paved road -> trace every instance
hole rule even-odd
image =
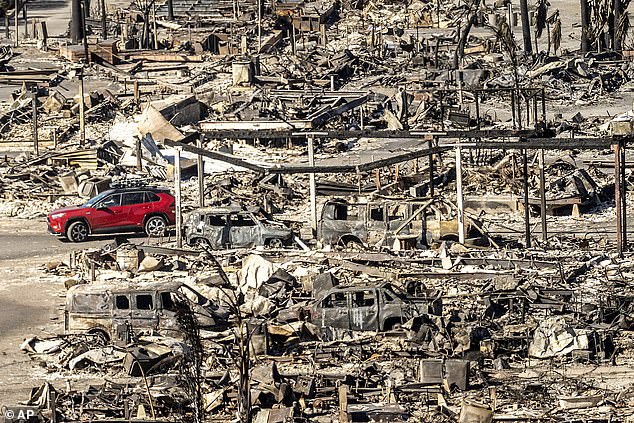
[[[79,244],[61,241],[47,232],[45,219],[29,220],[1,218],[0,224],[0,404],[13,404],[18,401],[26,399],[31,387],[39,386],[47,375],[43,370],[41,375],[33,376],[33,365],[27,355],[19,351],[19,346],[25,337],[50,332],[60,332],[62,328],[62,313],[65,289],[60,279],[47,276],[42,269],[45,264],[52,261],[59,261],[67,259],[71,251],[87,248],[98,248],[112,241],[112,236],[95,237],[90,241]],[[142,235],[129,238],[134,242],[141,243],[147,239]]]

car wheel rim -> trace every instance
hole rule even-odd
[[[81,241],[85,239],[87,235],[87,229],[85,226],[81,225],[77,225],[71,229],[71,235],[72,239],[77,241]]]
[[[148,223],[148,233],[151,235],[158,236],[163,235],[163,234],[165,230],[165,224],[162,219],[151,219]]]

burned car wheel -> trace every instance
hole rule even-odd
[[[206,250],[211,249],[211,244],[208,239],[202,238],[196,238],[193,243],[195,247],[201,249]]]
[[[70,224],[67,230],[66,234],[68,239],[73,242],[84,242],[87,238],[89,233],[87,224],[81,221],[77,221]]]
[[[277,238],[273,238],[266,241],[266,245],[271,248],[276,248],[274,249],[282,248],[283,246],[283,242],[281,239]]]
[[[164,218],[159,216],[153,216],[148,218],[145,224],[145,232],[148,236],[153,237],[159,237],[165,235],[167,227],[167,224]]]

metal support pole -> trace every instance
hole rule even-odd
[[[316,186],[315,175],[312,171],[309,175],[309,184],[311,212],[311,227],[313,232],[313,236],[317,236],[317,216],[316,193]],[[315,166],[314,153],[314,138],[311,134],[308,137],[308,158],[310,166]]]
[[[622,236],[623,248],[626,252],[628,250],[627,229],[627,194],[626,169],[626,164],[625,143],[620,141],[621,163],[621,191],[622,193],[621,197],[622,201],[622,225],[623,234]]]
[[[463,202],[462,179],[462,164],[461,153],[460,140],[456,147],[456,189],[457,193],[458,223],[458,229],[459,243],[464,245],[465,239],[465,234],[464,215]]]
[[[523,151],[523,187],[524,201],[525,223],[525,238],[526,248],[531,248],[530,225],[530,207],[529,203],[528,180],[528,164],[527,151],[525,148]]]
[[[85,113],[84,109],[85,109],[84,93],[83,70],[83,65],[79,70],[78,77],[79,75],[79,101],[80,135],[80,146],[84,146],[86,141],[85,126]]]
[[[545,183],[544,158],[544,150],[540,148],[539,153],[539,166],[540,188],[540,196],[541,216],[542,236],[542,240],[545,241],[547,240],[547,227],[546,206]]]
[[[204,161],[202,155],[198,154],[197,157],[198,184],[199,198],[199,207],[203,208],[205,205],[204,192],[205,188]],[[198,140],[197,144],[199,148],[203,148],[203,141],[202,136]]]
[[[10,38],[10,23],[8,14],[5,12],[4,18],[5,32],[5,37],[8,41]]]
[[[38,124],[37,101],[37,88],[36,86],[32,93],[32,129],[34,148],[34,152],[37,157],[39,154],[38,130]]]
[[[434,159],[433,154],[428,155],[429,169],[429,196],[432,197],[434,196]],[[433,139],[428,140],[428,146],[430,150],[433,148]]]
[[[257,0],[256,4],[258,9],[257,12],[257,17],[258,49],[258,54],[261,52],[262,48],[262,0]]]
[[[23,37],[24,39],[28,39],[29,37],[28,24],[28,14],[27,9],[28,11],[27,3],[24,3],[22,8],[24,25],[24,33]]]
[[[176,231],[176,238],[177,248],[182,248],[182,221],[181,198],[181,166],[180,159],[181,151],[179,147],[174,150],[174,178],[175,200]]]
[[[616,234],[617,250],[620,256],[623,252],[623,237],[622,239],[623,231],[621,188],[621,159],[619,143],[612,146],[614,152],[615,186],[615,197],[616,219]]]
[[[19,14],[18,12],[19,0],[15,0],[14,5],[14,29],[15,35],[14,46],[17,47],[19,46],[19,29],[18,20]]]

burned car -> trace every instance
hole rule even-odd
[[[82,284],[73,286],[67,291],[64,318],[64,333],[85,333],[94,335],[104,342],[128,343],[132,334],[136,334],[140,331],[156,330],[174,336],[180,331],[177,315],[183,309],[183,305],[194,314],[200,326],[213,327],[227,318],[226,313],[210,304],[207,299],[187,285],[176,283],[144,283],[140,284],[119,283],[115,284]]]
[[[259,209],[244,209],[236,207],[225,207],[223,208],[210,208],[197,210],[189,214],[183,228],[185,240],[189,245],[215,249],[234,248],[245,248],[257,246],[268,246],[276,249],[291,244],[293,235],[292,231],[282,223],[273,221]]]
[[[334,198],[325,202],[322,208],[317,230],[318,239],[323,243],[350,247],[359,246],[392,246],[396,243],[428,246],[437,241],[445,240],[458,241],[457,212],[453,205],[440,199],[418,200],[391,200],[367,201],[361,198],[356,201],[350,201],[340,198]],[[470,219],[466,219],[465,228],[467,239],[483,236]]]
[[[430,290],[420,297],[411,297],[396,287],[388,283],[384,283],[373,286],[335,286],[323,294],[303,310],[304,318],[319,326],[358,330],[382,331],[400,328],[402,324],[420,315],[428,314],[440,316],[442,312],[442,300],[439,293]]]

